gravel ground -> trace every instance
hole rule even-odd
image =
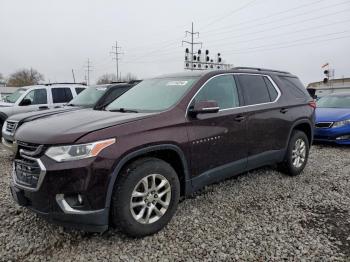
[[[167,227],[158,234],[142,239],[131,239],[116,231],[110,230],[102,235],[68,231],[60,227],[49,224],[29,211],[14,204],[8,189],[10,178],[10,156],[0,147],[0,260],[5,261],[63,261],[83,261],[108,260],[137,261],[141,260],[182,261],[200,260],[211,261],[223,260],[236,261],[263,261],[267,260],[278,261],[282,260],[299,261],[311,260],[316,261],[350,261],[350,148],[324,145],[316,145],[312,149],[308,165],[303,174],[297,177],[289,177],[269,168],[263,168],[208,187],[191,197],[180,203],[176,215]]]

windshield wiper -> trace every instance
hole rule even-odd
[[[138,112],[137,110],[122,108],[118,108],[120,109],[117,109],[107,110],[111,112],[115,112],[130,113],[138,113]]]
[[[77,106],[75,104],[69,103],[67,104],[65,105],[67,106]]]

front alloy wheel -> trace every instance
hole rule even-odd
[[[162,229],[169,222],[176,211],[180,195],[180,185],[179,178],[177,174],[170,164],[160,159],[151,157],[147,157],[136,160],[124,167],[117,177],[113,192],[111,206],[111,223],[128,235],[135,237],[141,237],[155,233]]]
[[[153,174],[145,177],[140,180],[133,190],[130,202],[130,210],[134,219],[142,224],[151,224],[157,221],[164,215],[168,208],[170,203],[171,197],[171,187],[169,181],[163,176],[159,174]]]

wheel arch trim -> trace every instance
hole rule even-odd
[[[191,192],[192,186],[190,181],[189,171],[187,161],[184,152],[178,146],[171,144],[160,144],[146,147],[138,150],[133,151],[129,153],[120,160],[117,165],[114,169],[111,175],[109,182],[106,196],[106,200],[105,207],[109,209],[111,201],[114,185],[117,178],[121,170],[125,165],[129,161],[136,158],[149,153],[164,150],[172,150],[180,157],[183,168],[185,179],[185,192]]]
[[[313,139],[313,134],[314,132],[312,122],[308,119],[300,119],[296,121],[295,121],[292,126],[289,132],[288,139],[286,147],[287,150],[288,144],[289,142],[293,131],[298,125],[303,124],[308,124],[310,128],[311,133],[309,134],[311,135],[310,140],[310,145],[308,146],[311,146]]]

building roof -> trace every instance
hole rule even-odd
[[[348,77],[349,78],[344,78],[332,79],[326,84],[323,83],[323,81],[309,83],[307,86],[307,88],[312,88],[319,89],[326,88],[324,89],[331,88],[350,88],[350,78]]]

